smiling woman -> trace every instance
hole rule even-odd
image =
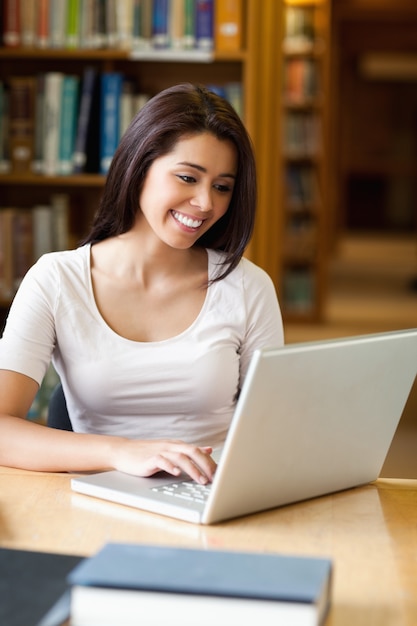
[[[182,84],[161,92],[149,101],[132,122],[113,157],[101,201],[89,236],[77,249],[44,255],[28,272],[14,300],[0,346],[0,464],[40,470],[82,471],[112,468],[144,477],[164,470],[176,476],[181,470],[202,484],[212,480],[216,465],[210,452],[225,440],[238,395],[255,349],[283,344],[282,320],[275,290],[268,274],[242,256],[255,224],[256,176],[253,148],[242,122],[229,103],[200,85]],[[24,420],[51,360],[60,376],[74,432],[62,432]]]

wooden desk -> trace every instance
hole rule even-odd
[[[144,512],[71,492],[69,474],[41,474],[0,467],[0,546],[6,547],[88,555],[93,554],[107,541],[142,542],[190,547],[266,551],[306,555],[328,556],[333,559],[335,569],[331,611],[325,626],[411,626],[417,623],[417,480],[384,479],[367,486],[208,527],[203,527]]]

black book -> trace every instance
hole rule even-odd
[[[70,598],[68,592],[67,574],[84,558],[79,556],[0,548],[0,624],[10,626],[56,626],[69,618],[70,610]]]

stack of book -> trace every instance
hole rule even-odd
[[[69,575],[71,590],[71,625],[138,626],[145,623],[160,626],[171,624],[210,626],[217,624],[259,623],[265,626],[280,624],[287,626],[316,626],[324,621],[330,604],[332,565],[330,560],[310,557],[296,557],[273,554],[193,549],[133,544],[108,544],[96,555],[81,562]]]

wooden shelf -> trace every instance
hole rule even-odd
[[[13,186],[17,185],[32,186],[43,186],[47,187],[51,186],[74,187],[102,187],[105,181],[105,177],[98,174],[86,174],[62,176],[55,176],[39,175],[27,173],[11,173],[9,174],[0,174],[0,186]]]
[[[34,59],[38,60],[47,59],[72,59],[86,61],[90,60],[101,61],[129,61],[136,62],[145,61],[183,63],[206,63],[236,61],[244,62],[247,56],[246,50],[223,52],[188,51],[162,50],[144,50],[130,51],[113,48],[106,48],[96,49],[82,48],[72,49],[66,48],[8,47],[0,47],[0,59]]]
[[[327,185],[327,134],[328,62],[330,42],[329,1],[305,0],[301,1],[285,0],[284,5],[283,61],[284,67],[283,92],[281,102],[283,125],[281,160],[283,187],[282,195],[283,223],[280,246],[281,251],[280,276],[281,303],[285,321],[320,321],[323,315],[325,288],[326,241],[325,222],[327,207],[326,189]]]

